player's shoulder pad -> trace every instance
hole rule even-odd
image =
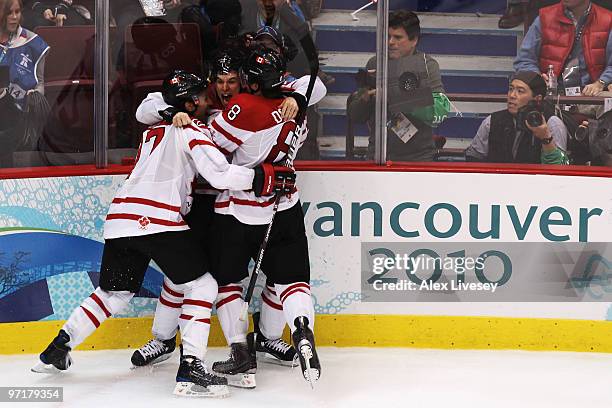
[[[276,109],[279,103],[262,97],[245,93],[243,93],[233,97],[224,111],[222,115],[224,120],[231,125],[240,129],[253,132],[270,127],[275,124],[272,117],[271,112]]]

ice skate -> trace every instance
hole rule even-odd
[[[255,337],[254,341],[258,359],[265,362],[286,366],[293,367],[297,366],[297,355],[294,347],[287,343],[281,338],[274,340],[267,339],[259,330],[259,313],[254,313],[253,317],[255,332]]]
[[[41,373],[56,373],[67,370],[72,365],[72,360],[69,353],[72,349],[66,345],[70,340],[70,336],[62,329],[45,350],[40,355],[40,360],[31,370],[32,372]]]
[[[230,356],[228,360],[213,363],[212,367],[213,371],[224,376],[228,381],[228,385],[240,388],[256,388],[255,376],[257,365],[255,354],[255,348],[253,342],[253,336],[247,336],[247,343],[235,343],[231,344]]]
[[[308,326],[308,319],[303,316],[299,316],[294,322],[296,329],[292,336],[293,342],[297,350],[303,375],[305,379],[309,382],[312,388],[314,388],[314,383],[320,378],[321,368],[317,353],[315,347],[314,335],[312,331]]]
[[[155,338],[146,343],[145,345],[134,351],[131,358],[131,362],[135,367],[139,367],[159,363],[168,359],[169,359],[176,347],[176,337],[163,341]]]
[[[228,381],[224,378],[208,372],[206,367],[201,360],[193,356],[182,356],[176,379],[176,384],[173,394],[184,397],[194,397],[223,398],[229,396]]]

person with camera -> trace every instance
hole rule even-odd
[[[534,72],[523,71],[515,73],[511,79],[508,92],[507,109],[493,113],[484,119],[470,145],[466,150],[466,161],[473,161],[507,163],[555,164],[569,164],[565,151],[567,146],[568,132],[561,118],[554,115],[554,107],[543,100],[547,90],[546,82],[539,74]]]
[[[428,54],[418,51],[417,47],[420,37],[420,22],[418,16],[410,11],[398,10],[391,13],[389,17],[388,44],[388,119],[387,159],[397,161],[433,161],[435,152],[433,137],[433,128],[438,126],[446,117],[450,109],[450,103],[444,92],[438,62]],[[374,121],[376,90],[376,55],[368,61],[358,78],[359,89],[348,98],[347,105],[347,113],[351,121],[358,123],[367,120],[371,133],[368,149],[368,157],[372,158],[374,154]]]

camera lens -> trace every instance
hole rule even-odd
[[[409,92],[419,88],[419,79],[414,73],[410,72],[405,72],[399,76],[399,86],[401,91]]]
[[[583,141],[587,138],[588,134],[588,128],[583,126],[579,126],[575,133],[575,138],[578,142],[582,142]]]
[[[543,123],[541,113],[537,111],[531,111],[527,113],[526,118],[527,123],[532,127],[538,127],[542,125]]]

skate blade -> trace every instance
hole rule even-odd
[[[158,364],[167,360],[171,357],[173,353],[167,353],[153,360],[147,364],[140,366],[139,366],[132,364],[131,368],[132,370],[137,369],[148,367],[152,367]]]
[[[205,387],[195,383],[187,382],[177,382],[173,394],[178,396],[192,398],[227,398],[230,394],[229,389],[227,385],[210,385]]]
[[[277,365],[287,367],[291,367],[291,368],[299,366],[299,358],[296,352],[293,360],[289,361],[279,359],[270,354],[266,352],[257,352],[257,358],[258,362]]]
[[[241,373],[232,375],[230,374],[226,374],[216,373],[224,377],[228,380],[228,385],[238,388],[252,389],[256,388],[256,382],[254,373]]]
[[[312,389],[314,389],[314,385],[316,381],[318,381],[320,374],[319,370],[310,366],[310,361],[313,357],[313,350],[309,342],[306,341],[301,343],[299,347],[299,351],[303,359],[304,364],[302,367],[304,379],[308,381]]]
[[[51,364],[46,364],[41,361],[39,361],[35,366],[31,368],[31,371],[35,373],[46,374],[57,374],[62,372],[64,370],[60,370]]]

